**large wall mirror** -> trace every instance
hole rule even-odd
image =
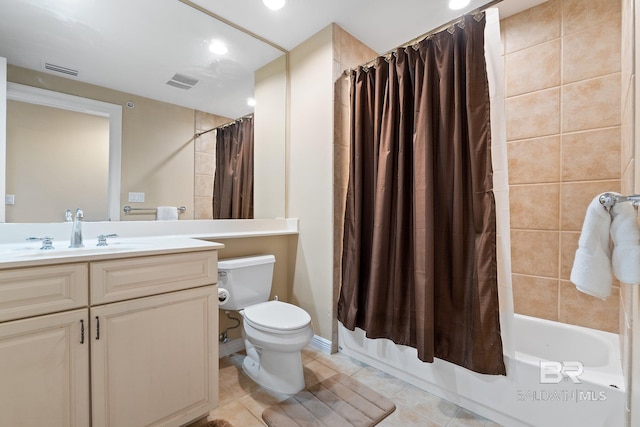
[[[22,2],[0,5],[0,57],[8,58],[8,119],[23,113],[20,136],[8,135],[7,145],[18,143],[20,150],[0,153],[0,173],[6,177],[6,194],[15,196],[9,205],[1,205],[8,222],[54,222],[63,219],[62,206],[93,212],[89,220],[152,220],[154,215],[125,215],[122,206],[149,208],[165,205],[187,206],[180,219],[206,219],[208,182],[214,157],[210,134],[196,139],[197,133],[250,114],[255,116],[255,218],[285,217],[285,137],[287,69],[286,51],[220,20],[195,3],[184,0],[113,0],[45,2],[27,0]],[[88,144],[65,144],[42,129],[46,120],[36,118],[36,108],[21,103],[61,108],[71,112],[82,110],[102,119],[108,129],[109,148],[91,145],[102,131],[95,125],[95,136],[84,136]],[[30,177],[19,170],[50,160],[60,169],[74,169],[103,183],[72,188],[61,180]],[[222,41],[229,51],[225,56],[208,48],[213,41]],[[43,201],[36,193],[37,184],[44,193],[55,195],[57,204]],[[110,156],[103,166],[88,165],[88,157]],[[79,194],[86,191],[101,201],[83,201]],[[22,213],[18,208],[25,199],[33,203]],[[64,106],[70,100],[81,102],[81,108]],[[107,178],[98,178],[98,170],[108,170]],[[41,143],[50,142],[45,147],[34,144],[34,134]],[[69,201],[62,200],[62,194],[74,194]],[[247,105],[248,98],[255,98],[255,106]],[[61,113],[67,125],[74,121]],[[60,94],[59,99],[52,102],[54,92]],[[63,145],[72,149],[69,153],[63,152]],[[50,101],[36,101],[41,95]],[[119,108],[121,121],[115,120]]]
[[[5,168],[6,186],[13,191],[6,193],[6,222],[56,222],[62,220],[62,212],[77,206],[84,206],[85,219],[95,221],[120,217],[120,187],[122,131],[122,108],[117,105],[13,83],[7,83],[7,139]],[[16,202],[16,193],[25,199]]]

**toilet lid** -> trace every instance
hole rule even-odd
[[[309,325],[311,319],[309,314],[302,309],[294,305],[279,301],[274,300],[254,305],[244,308],[244,318],[257,327],[267,328],[275,330],[286,331],[301,329]]]

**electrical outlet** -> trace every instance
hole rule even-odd
[[[128,201],[131,202],[144,202],[145,198],[145,193],[143,192],[129,192],[128,195]]]
[[[11,194],[6,194],[5,197],[5,205],[14,205],[15,203],[15,195]]]

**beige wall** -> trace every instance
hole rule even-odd
[[[300,218],[299,240],[292,250],[295,255],[295,269],[291,300],[304,309],[311,315],[316,335],[331,341],[333,318],[332,290],[333,268],[333,128],[333,35],[331,25],[290,51],[290,128],[287,167],[287,217]]]
[[[82,207],[85,220],[90,221],[105,220],[108,216],[109,148],[109,118],[17,101],[8,100],[7,105],[6,191],[15,196],[15,204],[6,206],[6,222],[63,222],[65,210]]]
[[[605,301],[577,292],[569,277],[574,255],[587,206],[594,196],[605,191],[620,191],[620,159],[621,129],[620,105],[621,67],[620,2],[609,0],[551,0],[538,6],[503,20],[502,26],[505,61],[507,134],[509,163],[513,289],[515,312],[615,332],[619,330],[619,287],[615,286],[612,295]]]
[[[260,219],[275,218],[284,218],[286,206],[286,134],[287,86],[287,55],[282,56],[256,71],[254,96],[256,101],[254,120],[254,130],[255,134],[254,149],[254,218]]]

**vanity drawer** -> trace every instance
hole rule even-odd
[[[4,270],[0,271],[0,321],[4,321],[45,314],[88,306],[88,265],[84,263]]]
[[[91,293],[91,305],[94,305],[136,298],[200,286],[215,284],[217,280],[217,251],[199,251],[186,253],[161,255],[94,262],[90,263]]]

